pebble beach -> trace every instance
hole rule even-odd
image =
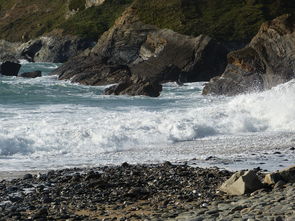
[[[186,165],[175,165],[168,162],[162,164],[150,165],[132,165],[125,163],[119,166],[110,166],[91,168],[78,168],[49,171],[45,173],[41,172],[37,174],[26,173],[23,177],[10,180],[1,180],[0,185],[0,220],[106,220],[213,220],[295,220],[295,185],[291,183],[274,185],[274,187],[266,187],[250,194],[239,196],[231,196],[221,193],[218,189],[221,184],[231,176],[233,172],[216,168],[199,168]]]

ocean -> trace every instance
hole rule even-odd
[[[57,76],[51,76],[50,72],[57,68],[60,64],[46,63],[32,63],[22,62],[21,72],[39,70],[43,72],[43,77],[34,79],[0,76],[0,171],[46,170],[73,167],[82,167],[120,164],[126,162],[133,164],[138,163],[158,163],[169,161],[176,163],[187,163],[194,166],[211,167],[215,166],[234,170],[258,167],[269,170],[276,170],[295,163],[295,80],[285,83],[267,91],[230,97],[220,96],[205,96],[201,95],[204,82],[188,83],[183,86],[179,86],[173,83],[164,84],[162,95],[157,98],[153,98],[141,96],[134,97],[126,96],[109,96],[103,95],[105,87],[97,87],[85,86],[57,80]]]

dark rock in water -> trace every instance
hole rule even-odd
[[[132,95],[130,96],[139,95],[143,95],[153,97],[157,97],[159,96],[161,91],[162,91],[162,87],[159,83],[155,82],[145,81],[139,81],[135,82],[129,81],[125,81],[127,82],[119,83],[119,84],[106,89],[105,92],[106,95]]]
[[[41,77],[42,76],[42,72],[40,71],[35,71],[31,72],[26,72],[19,75],[20,77],[27,78],[34,78]]]
[[[2,75],[11,76],[17,76],[19,71],[21,67],[21,65],[17,63],[8,61],[7,61],[3,63],[2,63],[0,67],[0,72]]]
[[[109,65],[105,63],[96,56],[92,56],[86,57],[76,57],[58,69],[58,73],[60,73],[59,78],[61,80],[71,79],[72,82],[78,82],[82,84],[95,86],[102,85],[112,84],[127,80],[130,78],[131,74],[128,66],[120,65]],[[74,68],[69,67],[70,64]],[[56,72],[52,73],[55,74]]]
[[[295,77],[295,59],[293,55],[295,50],[295,17],[290,15],[284,15],[262,25],[259,32],[252,40],[248,46],[243,49],[229,53],[228,58],[228,65],[224,73],[219,77],[212,78],[203,90],[203,94],[234,95],[241,93],[255,91],[260,91],[265,89],[269,89],[277,85],[288,81]]]
[[[116,21],[115,25],[100,38],[96,46],[90,51],[72,59],[52,73],[58,75],[60,80],[69,80],[80,83],[90,85],[104,85],[108,84],[119,83],[119,85],[106,90],[106,94],[119,94],[137,95],[158,96],[161,90],[159,86],[161,83],[175,81],[179,83],[197,81],[205,81],[222,73],[226,66],[226,59],[227,49],[220,44],[209,37],[202,35],[196,38],[182,35],[167,29],[159,29],[154,26],[141,23],[134,13],[134,9],[131,7],[124,12],[122,16]]]

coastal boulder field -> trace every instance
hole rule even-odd
[[[114,26],[108,31],[102,35],[97,44],[92,50],[70,60],[54,72],[52,73],[58,75],[60,80],[69,80],[83,84],[90,85],[104,85],[108,84],[119,83],[120,86],[113,88],[107,90],[106,94],[117,94],[140,95],[158,96],[161,90],[160,83],[175,81],[180,83],[198,81],[207,81],[211,78],[222,73],[226,66],[226,61],[227,49],[219,43],[207,36],[203,35],[196,37],[191,37],[179,34],[168,29],[159,29],[154,26],[148,25],[141,22],[134,13],[134,9],[130,6],[116,22]],[[148,93],[147,90],[145,85],[148,85]]]
[[[295,59],[294,55],[295,47],[295,20],[294,16],[288,15],[284,15],[269,22],[264,23],[261,27],[259,32],[252,40],[248,46],[240,50],[229,53],[228,58],[228,64],[224,73],[219,77],[212,78],[203,90],[203,94],[230,95],[254,91],[259,91],[272,88],[277,85],[288,81],[295,77]]]

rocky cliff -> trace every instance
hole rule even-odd
[[[228,64],[226,70],[220,77],[216,77],[210,80],[203,90],[203,94],[233,95],[246,92],[268,89],[281,83],[283,83],[295,77],[295,58],[294,54],[295,48],[295,20],[294,16],[288,15],[283,15],[269,22],[264,23],[261,27],[258,33],[252,40],[248,46],[240,50],[229,53],[228,58]]]
[[[223,72],[226,65],[226,58],[227,50],[219,43],[207,36],[191,37],[179,34],[167,29],[159,29],[156,27],[142,23],[136,15],[136,8],[130,7],[125,12],[116,22],[114,26],[100,38],[96,46],[89,52],[72,59],[54,72],[54,74],[58,74],[60,80],[70,79],[71,81],[89,85],[101,85],[119,83],[119,85],[108,90],[107,94],[120,94],[139,95],[158,96],[161,89],[160,83],[171,81],[176,81],[180,83],[194,81],[204,81]]]
[[[85,39],[74,36],[56,36],[45,36],[23,43],[14,43],[8,42],[4,40],[0,41],[0,62],[7,61],[15,61],[19,59],[23,59],[27,60],[31,62],[48,62],[61,63],[65,62],[70,58],[76,56],[85,50],[94,46],[95,42],[88,39]]]
[[[15,42],[11,43],[4,41],[0,42],[0,57],[2,61],[24,58],[30,61],[64,62],[71,59],[54,73],[62,80],[69,80],[83,84],[92,85],[118,84],[106,90],[106,94],[121,94],[158,96],[161,90],[161,83],[169,81],[175,81],[179,83],[197,81],[206,81],[214,77],[204,89],[204,94],[212,93],[233,95],[241,92],[266,89],[283,82],[293,77],[293,58],[291,54],[293,47],[293,24],[292,16],[284,16],[264,24],[257,35],[246,48],[228,54],[228,66],[226,56],[229,50],[241,48],[257,31],[259,26],[265,21],[287,12],[294,12],[295,3],[287,0],[247,0],[243,1],[229,0],[161,0],[157,1],[133,0],[56,0],[49,1],[33,0],[18,0],[0,1],[0,38]],[[92,49],[94,39],[99,39],[97,45]],[[222,77],[215,77],[222,73]]]

